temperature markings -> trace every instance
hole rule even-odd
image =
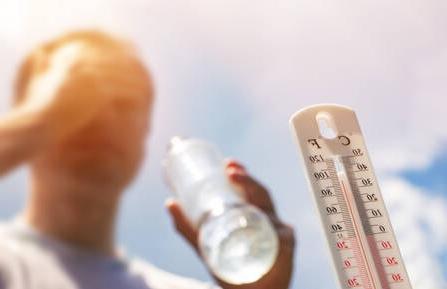
[[[378,201],[377,195],[374,193],[360,193],[362,194],[358,194],[363,198],[363,202],[367,203],[368,202],[373,202]],[[355,193],[355,190],[354,191]]]
[[[373,182],[371,178],[359,178],[355,180],[359,183],[358,184],[357,187],[360,188],[370,187],[373,186]]]
[[[354,226],[351,213],[347,203],[348,201],[346,194],[346,188],[341,187],[346,185],[338,177],[335,162],[332,160],[328,162],[328,166],[331,170],[331,179],[333,184],[338,184],[335,186],[337,201],[341,208],[344,212],[343,217],[344,223],[350,224],[349,225],[348,235],[350,236],[350,248],[353,253],[352,259],[357,261],[355,267],[358,271],[359,275],[347,279],[346,284],[349,288],[358,288],[363,287],[362,283],[367,286],[363,288],[375,288],[375,286],[370,279],[371,273],[364,261],[365,255],[363,245],[359,244],[358,235],[359,233]],[[336,247],[340,250],[346,250],[347,245],[346,241],[338,241]],[[350,268],[346,265],[352,265],[352,260],[345,260],[343,262],[344,268]],[[355,198],[354,202],[358,203],[358,198]],[[357,178],[360,180],[363,178]],[[331,228],[334,229],[333,225]]]
[[[362,281],[362,283],[366,285],[366,288],[376,288],[375,286],[373,287],[372,281],[369,276],[371,276],[371,273],[370,273],[366,263],[364,261],[363,263],[364,254],[363,249],[359,243],[358,244],[358,239],[354,239],[356,240],[353,240],[354,246],[354,250],[353,250],[355,258],[355,259],[360,261],[359,266],[360,276],[358,276]]]
[[[326,210],[327,214],[330,215],[342,214],[343,213],[339,205],[337,204],[332,204],[328,206],[327,205]]]
[[[321,198],[327,198],[334,197],[334,194],[332,190],[328,187],[325,189],[321,190]]]
[[[381,240],[377,242],[379,249],[380,250],[388,250],[393,249],[393,246],[391,242],[389,241]]]
[[[346,230],[345,226],[345,222],[343,221],[339,222],[336,223],[330,225],[331,233],[335,233],[346,232],[349,230]]]
[[[347,270],[357,269],[358,268],[356,258],[354,257],[348,257],[343,260],[344,269]]]
[[[370,194],[366,193],[366,197],[360,190],[360,186],[356,182],[350,181],[351,186],[352,194],[353,195],[356,208],[358,208],[358,213],[360,217],[363,229],[367,235],[373,233],[371,227],[370,227],[365,205],[365,198],[367,203],[369,201],[374,201],[377,199],[374,194]],[[356,179],[355,175],[352,170],[347,164],[349,164],[349,160],[344,157],[341,157],[341,161],[346,169],[346,173],[349,181],[351,179]],[[358,179],[362,180],[362,184],[365,179],[367,183],[371,183],[370,178],[357,178]]]
[[[374,203],[378,201],[377,199],[373,199],[375,200],[367,201],[364,202],[365,204],[370,203]]]
[[[362,185],[357,187],[369,187],[373,185],[370,184],[368,185]]]
[[[361,287],[361,285],[359,281],[360,277],[358,276],[354,276],[354,277],[347,280],[347,284],[349,287],[350,288],[356,288]]]
[[[352,170],[353,173],[363,173],[368,171],[368,169],[363,169],[365,170],[358,170],[356,171]]]
[[[363,173],[369,171],[368,166],[366,164],[359,162],[351,163],[353,162],[348,162],[344,165],[346,165],[346,167],[351,167],[351,171],[354,173],[358,173],[362,172]],[[353,167],[356,170],[352,170]]]
[[[351,246],[348,241],[344,240],[343,240],[336,242],[336,246],[338,250],[346,250],[351,249]]]
[[[339,279],[342,289],[412,289],[394,235],[369,157],[355,113],[350,108],[334,105],[320,105],[304,109],[294,115],[291,119],[291,124],[305,161],[307,176],[317,204]],[[325,135],[325,131],[332,132]]]
[[[346,229],[345,231],[347,232],[349,237],[354,237],[354,230],[351,218],[350,217],[347,205],[342,192],[342,189],[338,181],[338,177],[337,177],[335,165],[333,160],[328,160],[326,161],[328,169],[331,173],[330,175],[333,189],[335,190],[335,196],[337,200],[337,203],[339,207],[342,212],[341,216],[342,216],[344,226]]]
[[[347,155],[344,157],[349,158],[357,158],[364,155],[362,154],[364,153],[361,153],[357,155]]]
[[[393,267],[398,265],[399,263],[398,259],[397,258],[392,256],[387,256],[389,257],[382,257],[382,264],[383,262],[384,266],[389,267]]]
[[[372,224],[371,226],[370,224],[372,234],[381,234],[388,233],[388,231],[384,225],[380,224]]]
[[[317,163],[324,162],[325,160],[321,154],[316,154],[309,156],[309,160],[313,163]]]
[[[370,219],[379,218],[383,216],[381,211],[379,210],[381,209],[372,208],[371,209],[367,209],[366,212],[367,218]]]
[[[315,182],[316,181],[320,181],[328,179],[330,179],[330,176],[327,170],[321,170],[319,171],[314,173]]]
[[[371,206],[379,201],[378,195],[375,191],[373,179],[368,173],[368,165],[358,160],[353,161],[347,157],[340,156],[340,161],[344,168],[347,178],[344,183],[339,177],[334,159],[326,159],[322,156],[324,160],[313,173],[314,181],[320,186],[319,195],[321,202],[321,213],[327,216],[328,232],[333,236],[335,247],[341,254],[339,260],[342,270],[351,277],[345,279],[347,288],[377,289],[378,282],[389,282],[382,280],[388,272],[383,272],[384,268],[398,268],[390,266],[398,266],[384,263],[388,259],[383,259],[383,253],[389,252],[393,247],[390,242],[381,240],[374,246],[369,249],[370,255],[365,260],[366,248],[362,248],[368,243],[375,245],[374,236],[388,233],[386,226],[380,223],[383,216],[381,207]],[[359,219],[363,231],[366,236],[371,236],[365,244],[359,244],[357,229],[354,226],[346,198],[343,187],[348,185],[352,196],[353,206],[358,209]],[[375,274],[367,264],[372,260],[383,265],[382,269],[378,267]],[[371,279],[372,273],[375,277],[377,273],[383,277]],[[371,224],[372,219],[377,221]],[[381,289],[390,289],[388,286]]]
[[[401,273],[396,273],[398,272],[394,273],[387,274],[387,276],[389,279],[389,281],[397,283],[399,282],[403,282],[404,280],[404,279]]]

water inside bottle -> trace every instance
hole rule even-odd
[[[241,284],[254,282],[267,273],[271,268],[276,259],[278,251],[278,242],[276,233],[267,217],[259,212],[255,207],[245,205],[236,207],[226,211],[224,215],[210,218],[202,226],[199,238],[202,245],[202,253],[206,255],[208,264],[216,275],[225,281],[235,284]]]

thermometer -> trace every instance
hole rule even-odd
[[[341,288],[378,289],[412,289],[382,197],[356,116],[353,110],[347,107],[336,105],[317,105],[300,110],[292,116],[290,122],[293,133],[296,137],[303,158],[307,173],[307,178],[317,206],[328,243]]]

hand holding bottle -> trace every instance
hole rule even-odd
[[[275,211],[274,206],[267,190],[248,174],[241,164],[235,161],[231,161],[226,164],[225,172],[231,184],[238,188],[246,202],[256,207],[264,212],[268,217],[273,225],[279,240],[279,251],[273,265],[269,271],[259,279],[253,282],[246,284],[231,284],[223,280],[211,270],[211,272],[218,283],[225,289],[287,289],[291,279],[293,263],[294,242],[294,236],[293,229],[280,221]],[[191,221],[190,214],[185,213],[182,206],[177,199],[169,199],[166,205],[173,219],[176,228],[195,249],[198,253],[202,255],[202,251],[199,244],[200,233],[196,225]]]

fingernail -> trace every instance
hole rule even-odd
[[[173,204],[175,203],[175,200],[171,197],[170,197],[166,199],[164,203],[165,207],[168,208]]]
[[[244,169],[237,167],[228,167],[226,170],[229,175],[232,176],[237,176],[246,175],[246,171]]]
[[[229,168],[233,167],[235,168],[239,168],[245,170],[245,168],[242,164],[237,161],[233,160],[231,160],[227,163],[227,167]]]

